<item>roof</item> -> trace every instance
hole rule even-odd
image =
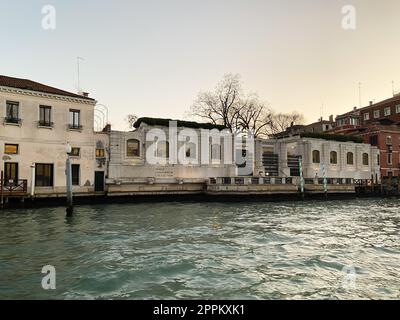
[[[33,81],[27,79],[23,79],[11,77],[0,75],[0,86],[8,87],[26,90],[45,93],[64,96],[82,99],[86,100],[95,101],[94,99],[73,93],[56,88],[49,86]]]
[[[394,102],[400,103],[400,95],[396,95],[392,97],[367,106],[360,109],[359,110],[363,111],[372,108],[377,107],[388,104]]]
[[[177,127],[182,127],[198,129],[209,129],[207,130],[215,129],[222,130],[226,129],[226,127],[222,125],[215,125],[211,123],[200,123],[189,121],[176,120],[159,118],[141,117],[143,118],[139,118],[134,124],[133,127],[135,128],[139,128],[142,123],[144,123],[151,126],[160,126],[169,127],[169,122],[172,121],[176,121],[177,123]]]

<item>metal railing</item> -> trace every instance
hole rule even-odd
[[[218,177],[216,178],[209,178],[208,184],[213,185],[285,185],[300,185],[300,177]],[[356,180],[352,178],[326,178],[326,185],[353,185],[357,184],[361,180]],[[305,185],[324,185],[324,178],[307,178],[303,180]]]

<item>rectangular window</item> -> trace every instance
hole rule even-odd
[[[391,115],[391,111],[390,107],[388,107],[384,109],[384,116],[390,116]]]
[[[370,114],[369,113],[365,113],[364,116],[364,120],[366,121],[370,120],[369,119]]]
[[[17,102],[7,101],[6,104],[6,123],[20,123],[19,114],[19,103]]]
[[[37,163],[35,166],[35,185],[39,187],[52,187],[53,185],[53,164],[43,164]]]
[[[375,110],[374,113],[374,117],[375,119],[380,117],[380,110]]]
[[[12,185],[16,183],[18,183],[18,163],[14,163],[6,162],[4,164],[4,184],[7,185]]]
[[[370,144],[373,146],[377,146],[378,144],[378,136],[376,135],[372,136],[370,136]]]
[[[80,114],[80,110],[69,109],[71,110],[69,111],[70,117],[70,121],[69,125],[70,129],[81,129]]]
[[[19,145],[17,144],[5,144],[4,151],[5,154],[18,154]]]
[[[387,161],[388,165],[392,165],[392,161],[393,157],[392,158],[393,154],[392,153],[388,153],[387,156]]]
[[[51,107],[49,106],[39,106],[39,125],[48,127],[52,126],[51,119]]]
[[[72,181],[72,185],[77,186],[81,185],[80,184],[80,165],[78,164],[72,164],[71,167]]]
[[[396,113],[400,113],[400,104],[398,105],[396,105]]]
[[[72,156],[79,157],[80,155],[80,148],[74,147],[73,148],[72,146],[70,155]]]
[[[104,158],[105,156],[105,150],[103,149],[96,149],[96,158]]]

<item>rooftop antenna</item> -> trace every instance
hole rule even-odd
[[[363,83],[359,82],[359,107],[362,108],[362,103],[361,92],[361,88],[362,84]]]
[[[81,92],[80,81],[80,61],[84,61],[84,58],[78,56],[77,59],[77,79],[78,81],[77,86],[78,92]]]
[[[392,93],[394,97],[395,95],[394,82],[392,79]]]

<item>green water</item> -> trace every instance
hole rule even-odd
[[[0,298],[5,299],[245,299],[389,299],[400,298],[400,200],[370,200],[363,200],[272,203],[179,203],[97,205],[76,207],[75,216],[68,220],[63,207],[5,211],[0,212]],[[43,265],[53,265],[56,270],[56,290],[44,290],[41,285]],[[349,267],[354,267],[350,282],[345,270]]]

